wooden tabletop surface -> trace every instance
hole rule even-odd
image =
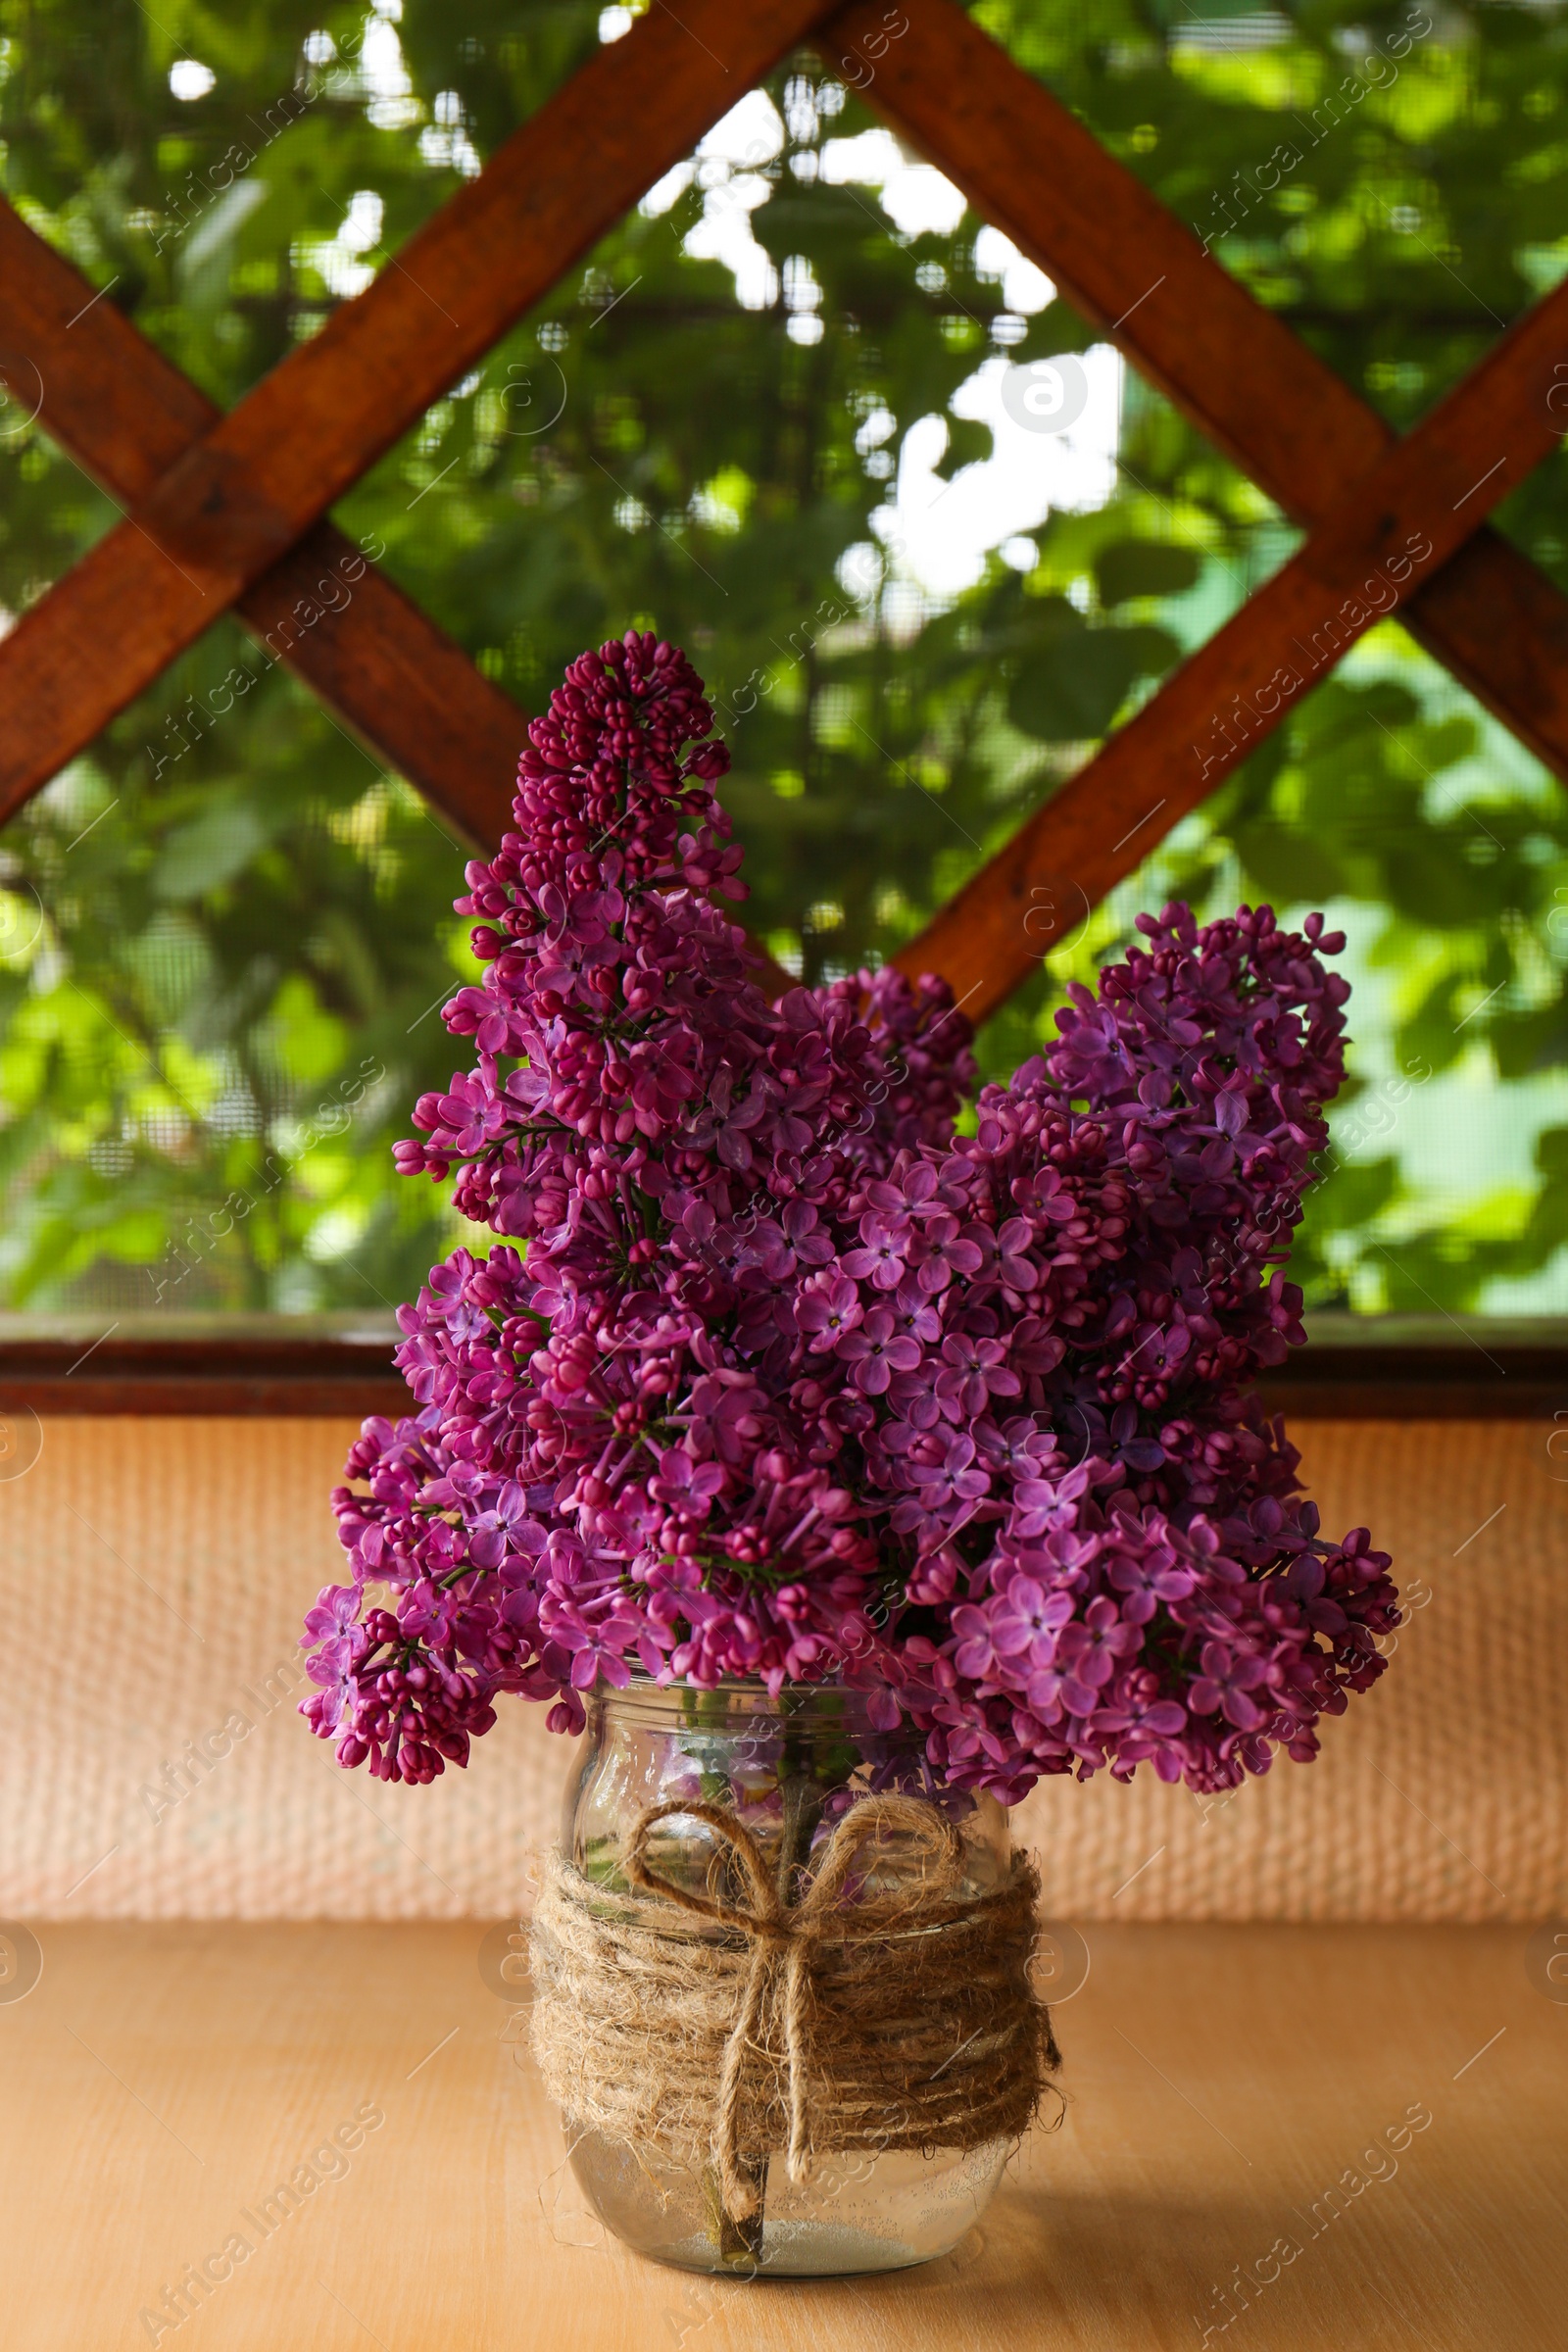
[[[710,2281],[645,2264],[617,2247],[585,2211],[478,1925],[39,1926],[43,1974],[24,1998],[0,1999],[0,2297],[6,2352],[104,2352],[153,2341],[207,2352],[817,2352],[818,2347],[1190,2352],[1220,2343],[1264,2352],[1558,2352],[1568,2338],[1568,2024],[1526,1928],[1087,1927],[1088,1980],[1056,2013],[1072,2102],[1063,2128],[1028,2139],[991,2208],[951,2257],[902,2276],[829,2283]],[[220,2276],[176,2327],[165,2293],[204,2261]],[[293,2177],[298,2209],[263,2202]]]

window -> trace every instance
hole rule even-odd
[[[685,642],[709,680],[736,763],[725,794],[748,851],[749,919],[780,964],[812,980],[896,952],[1291,554],[1300,529],[1140,371],[1132,318],[1120,353],[878,116],[877,72],[800,53],[742,100],[338,504],[339,525],[526,715],[578,648],[636,621]],[[413,1098],[455,1066],[438,1004],[467,975],[458,829],[231,618],[220,619],[12,820],[0,842],[0,1286],[11,1306],[364,1308],[407,1297],[456,1231],[437,1195],[390,1168]],[[1568,942],[1568,810],[1549,771],[1393,618],[1372,629],[1198,808],[1098,906],[1061,901],[1031,978],[983,1032],[986,1069],[1001,1075],[1048,1035],[1062,986],[1116,952],[1139,907],[1181,893],[1208,911],[1263,896],[1291,914],[1321,903],[1349,935],[1355,1070],[1297,1256],[1314,1303],[1544,1311],[1568,1306],[1568,1101],[1561,966]],[[176,58],[137,9],[0,16],[4,192],[25,220],[223,408],[390,266],[402,243],[582,63],[629,31],[628,12],[567,6],[328,9],[316,28],[279,7]],[[1493,12],[1473,23],[1405,10],[1353,34],[1258,13],[1134,33],[1111,10],[995,6],[978,19],[1392,426],[1405,432],[1568,268],[1553,239],[1559,11]],[[16,370],[0,417],[0,605],[20,616],[119,520],[115,504],[60,451]],[[1500,507],[1494,524],[1547,578],[1568,587],[1561,463],[1552,457]],[[326,570],[312,626],[328,630],[359,575]]]

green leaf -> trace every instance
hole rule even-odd
[[[942,479],[950,482],[962,466],[984,461],[993,455],[994,435],[990,424],[980,420],[950,416],[945,418],[948,434],[947,448],[932,470]]]
[[[1161,541],[1128,539],[1119,541],[1102,551],[1095,565],[1102,603],[1108,608],[1136,599],[1177,594],[1195,585],[1201,568],[1201,557],[1193,549]]]
[[[1165,632],[1152,627],[1091,627],[1064,599],[1037,599],[1031,614],[1035,651],[1011,682],[1007,698],[1007,718],[1022,732],[1044,741],[1081,741],[1104,735],[1135,683],[1144,677],[1159,674],[1177,659],[1177,643]]]
[[[200,898],[242,872],[267,839],[267,830],[256,810],[242,802],[226,800],[170,834],[152,869],[152,885],[158,896],[172,903]]]
[[[1368,1161],[1339,1161],[1309,1195],[1312,1227],[1315,1233],[1352,1231],[1368,1226],[1390,1205],[1399,1190],[1398,1161],[1391,1155]]]

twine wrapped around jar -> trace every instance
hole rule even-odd
[[[959,1836],[932,1804],[888,1793],[861,1798],[839,1822],[799,1903],[784,1903],[761,1846],[732,1811],[690,1799],[652,1805],[638,1819],[623,1864],[634,1894],[608,1890],[554,1855],[534,1913],[532,2041],[549,2093],[574,2123],[629,2146],[657,2144],[678,2161],[716,2168],[726,2212],[744,2221],[760,2207],[757,2156],[785,2146],[791,2180],[806,2180],[813,2154],[972,2147],[1022,2135],[1060,2064],[1048,2014],[1027,1981],[1039,1878],[1022,1852],[994,1893],[959,1896],[963,1857]],[[658,1822],[676,1815],[705,1822],[728,1850],[750,1892],[746,1903],[682,1890],[648,1867],[648,1840]],[[866,1841],[887,1834],[906,1839],[900,1886],[877,1890],[858,1868]]]

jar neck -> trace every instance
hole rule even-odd
[[[732,1682],[709,1689],[638,1679],[622,1690],[600,1686],[587,1695],[588,1729],[568,1794],[563,1843],[579,1868],[600,1879],[613,1871],[651,1807],[667,1817],[657,1830],[666,1877],[670,1846],[692,1843],[699,1888],[712,1857],[712,1829],[678,1826],[690,1801],[733,1815],[773,1860],[807,1859],[853,1803],[872,1794],[914,1797],[938,1804],[972,1851],[991,1856],[980,1875],[988,1886],[1006,1863],[1005,1815],[993,1797],[948,1786],[930,1762],[922,1733],[906,1720],[881,1731],[869,1719],[875,1694],[832,1685],[786,1686],[775,1698],[762,1684]]]
[[[775,1697],[762,1683],[728,1681],[708,1688],[682,1682],[663,1684],[637,1675],[623,1690],[601,1684],[588,1697],[588,1727],[591,1737],[602,1739],[642,1731],[722,1737],[769,1733],[781,1740],[798,1739],[813,1744],[837,1737],[860,1746],[871,1740],[890,1749],[922,1747],[922,1735],[905,1723],[890,1731],[878,1731],[871,1717],[871,1693],[833,1683],[783,1686]]]

